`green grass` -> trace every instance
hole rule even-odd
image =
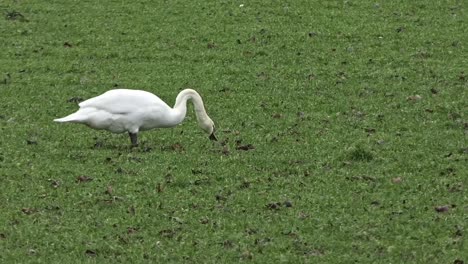
[[[5,1],[0,2],[0,263],[148,262],[165,263],[285,262],[290,263],[461,263],[468,261],[467,230],[468,215],[467,120],[468,85],[467,54],[467,5],[462,1],[240,1],[64,1]],[[215,120],[222,145],[211,143],[197,126],[192,110],[184,123],[176,128],[141,133],[142,147],[130,150],[128,136],[96,131],[77,125],[60,125],[51,121],[77,110],[77,104],[66,101],[73,97],[90,98],[116,86],[151,91],[172,105],[179,90],[190,87],[201,93],[211,118]],[[251,144],[255,149],[239,150],[238,146]]]

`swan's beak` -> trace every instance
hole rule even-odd
[[[210,140],[217,141],[218,140],[214,133],[211,133],[209,137]]]

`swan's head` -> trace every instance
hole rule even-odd
[[[215,125],[213,121],[209,118],[207,118],[202,122],[200,122],[200,126],[208,135],[209,133],[209,139],[217,141],[217,139],[214,133],[215,133]]]

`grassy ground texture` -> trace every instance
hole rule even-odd
[[[216,263],[247,261],[258,263],[468,263],[467,225],[468,219],[468,143],[467,3],[463,1],[225,1],[2,1],[0,10],[0,262],[45,263],[103,262]],[[128,136],[92,130],[80,125],[52,123],[53,119],[77,111],[77,101],[93,97],[116,86],[152,91],[172,106],[179,90],[190,87],[201,93],[210,116],[217,123],[219,142],[213,144],[197,126],[192,109],[183,124],[175,128],[140,133],[141,147],[130,149]]]

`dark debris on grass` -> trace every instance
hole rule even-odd
[[[445,205],[443,206],[437,206],[434,208],[436,212],[440,213],[444,213],[449,211],[450,207],[451,206]]]
[[[86,255],[90,257],[96,257],[97,255],[97,251],[95,250],[87,249],[85,252]]]
[[[459,249],[446,236],[463,241],[464,193],[463,166],[468,150],[462,141],[468,130],[460,94],[468,78],[462,67],[463,35],[459,11],[437,12],[443,4],[425,5],[416,22],[406,10],[421,9],[417,3],[401,1],[401,11],[394,12],[395,5],[346,3],[343,10],[327,4],[311,9],[293,1],[286,6],[262,6],[259,14],[255,3],[247,4],[242,12],[232,11],[230,16],[222,16],[227,4],[211,4],[206,7],[200,2],[190,4],[201,16],[185,16],[194,9],[171,5],[171,16],[163,15],[164,9],[146,8],[153,22],[170,19],[159,28],[159,50],[151,50],[153,38],[141,37],[142,32],[150,33],[154,29],[144,16],[138,16],[139,5],[95,5],[80,12],[57,10],[39,2],[30,8],[15,11],[7,7],[4,21],[10,36],[4,39],[5,59],[0,79],[1,100],[7,107],[0,118],[2,136],[0,161],[5,197],[11,196],[10,210],[3,218],[8,223],[0,232],[0,239],[10,247],[13,257],[20,260],[33,246],[37,262],[47,261],[49,254],[61,257],[54,247],[36,246],[57,243],[49,234],[49,226],[61,231],[60,238],[94,237],[81,249],[72,238],[60,241],[80,263],[94,257],[110,261],[137,262],[149,251],[153,262],[176,261],[208,262],[245,261],[264,262],[283,258],[300,262],[346,262],[344,252],[357,262],[399,262],[402,252],[354,239],[353,232],[372,224],[366,234],[391,244],[407,233],[414,239],[405,240],[405,247],[414,249],[408,257],[422,261],[463,263],[467,260],[452,253]],[[203,97],[219,124],[224,139],[215,146],[184,135],[182,143],[153,145],[154,150],[143,145],[129,152],[123,137],[118,141],[127,148],[117,148],[107,136],[88,143],[83,150],[78,142],[73,149],[57,148],[52,139],[70,131],[50,129],[46,116],[22,124],[24,105],[31,105],[37,113],[48,113],[52,106],[37,100],[46,95],[54,96],[67,107],[85,99],[78,96],[93,93],[93,89],[103,89],[133,83],[135,88],[160,90],[163,96],[170,94],[171,84],[180,87],[188,82],[220,93]],[[125,9],[124,15],[105,16],[116,30],[96,27],[88,29],[89,19],[98,21],[116,7]],[[357,30],[354,24],[328,22],[331,12],[340,19],[357,18],[365,30]],[[117,239],[98,223],[117,223],[124,229],[117,229]],[[41,204],[52,201],[65,213],[57,219],[46,214],[59,214]],[[232,34],[224,34],[218,15],[226,22],[233,22],[240,27],[228,27]],[[69,26],[52,42],[49,32],[65,27],[63,17]],[[135,27],[128,28],[121,20],[136,14]],[[28,136],[32,125],[40,127],[45,136]],[[199,29],[195,31],[180,24],[179,14]],[[339,232],[331,232],[338,217],[343,221]],[[32,245],[15,251],[13,245],[27,241]],[[299,193],[304,198],[280,199],[292,193]],[[408,48],[394,49],[400,41],[408,41]],[[25,63],[15,70],[11,67],[18,59]],[[91,213],[94,217],[79,219],[81,212]],[[195,122],[174,130],[196,128]],[[71,56],[84,63],[70,64]],[[37,83],[45,84],[37,96]],[[133,243],[140,235],[146,243]],[[444,36],[442,28],[449,28],[451,34]],[[427,20],[443,26],[432,28]],[[426,196],[436,201],[426,205]],[[19,214],[22,223],[13,222]],[[416,27],[421,34],[410,34]],[[428,43],[424,36],[435,36]],[[452,67],[443,67],[446,59]],[[29,237],[33,232],[40,241]],[[249,32],[253,22],[259,24]],[[440,42],[445,49],[433,45]],[[362,188],[367,184],[378,188]],[[432,218],[449,220],[435,222]],[[347,197],[362,197],[355,201]]]
[[[272,210],[276,211],[277,210],[281,209],[282,207],[289,208],[293,207],[293,203],[291,201],[287,200],[282,203],[280,202],[271,202],[266,205],[266,208]]]
[[[27,207],[21,209],[21,210],[24,214],[29,215],[33,214],[39,211],[35,208],[25,208]]]
[[[28,22],[28,21],[23,14],[17,11],[11,11],[7,12],[5,17],[7,21],[8,20],[13,21]]]
[[[76,103],[76,104],[81,102],[85,100],[81,97],[72,97],[68,99],[67,102],[72,103]]]
[[[365,147],[360,145],[355,146],[357,147],[352,148],[349,152],[348,157],[350,160],[357,161],[367,162],[373,160],[375,155],[373,155],[375,154]]]
[[[93,180],[94,179],[90,177],[85,175],[81,175],[76,178],[76,182],[79,183],[89,182]]]
[[[236,143],[236,148],[237,150],[241,150],[246,151],[253,150],[256,148],[251,144],[243,144],[241,139],[237,139],[239,140],[236,140],[235,145]]]

